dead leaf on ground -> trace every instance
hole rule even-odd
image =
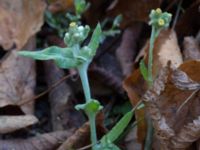
[[[151,9],[154,9],[160,7],[161,1],[162,0],[147,0],[143,1],[137,0],[127,0],[125,3],[124,0],[115,0],[111,5],[109,10],[108,13],[108,14],[112,16],[116,16],[120,14],[122,14],[123,18],[122,26],[124,27],[129,25],[134,22],[137,21],[147,22],[148,20],[149,13]]]
[[[82,125],[79,129],[77,129],[75,133],[64,142],[57,150],[66,150],[82,148],[82,147],[90,145],[90,126],[88,122],[86,122],[86,123]],[[98,137],[102,137],[106,132],[106,130],[103,125],[104,115],[101,113],[99,113],[96,120],[97,126],[97,133]]]
[[[56,13],[66,11],[69,9],[72,9],[73,7],[73,0],[51,0],[50,3],[49,7],[48,5],[48,10],[52,12],[52,13]]]
[[[35,116],[31,115],[24,115],[22,116],[0,116],[0,134],[3,134],[12,132],[26,127],[34,124],[38,122],[38,120]]]
[[[80,127],[84,122],[85,118],[81,112],[77,111],[74,107],[75,107],[72,101],[72,96],[73,94],[70,85],[65,82],[62,82],[62,83],[50,91],[49,96],[49,101],[51,108],[51,118],[52,126],[54,131],[67,129],[76,128]],[[64,77],[64,71],[60,69],[55,65],[53,61],[45,61],[44,64],[46,80],[47,83],[49,88],[53,85],[52,84],[58,81]]]
[[[5,140],[0,140],[0,149],[3,150],[23,150],[55,150],[62,142],[73,134],[74,130],[70,130],[66,131],[60,131],[44,134],[36,136],[32,138],[27,139],[23,139]]]
[[[170,30],[165,30],[167,31],[162,31],[157,39],[156,39],[154,48],[153,53],[153,58],[154,56],[153,63],[153,73],[154,79],[157,75],[159,70],[164,67],[166,66],[168,61],[171,61],[171,63],[174,67],[178,67],[182,62],[182,56],[178,45],[177,38],[175,32]],[[137,69],[133,71],[133,73],[124,80],[124,87],[127,92],[131,102],[134,107],[140,100],[143,95],[147,89],[147,85],[142,76],[139,69]],[[146,125],[144,121],[140,121],[139,125],[138,126],[138,140],[142,143],[144,142],[146,134]],[[136,119],[144,118],[144,110],[140,108],[139,112],[137,109],[136,114]],[[145,62],[147,62],[149,45],[148,41],[145,46],[145,51],[144,49],[145,54],[144,58]]]
[[[200,103],[199,98],[200,94],[199,90],[200,84],[200,61],[192,60],[183,63],[177,70],[173,70],[169,69],[163,73],[163,70],[155,81],[153,87],[147,91],[143,98],[146,104],[147,110],[151,117],[152,118],[157,140],[159,144],[154,145],[155,150],[164,149],[169,150],[182,149],[186,149],[197,141],[200,137],[200,109],[199,111]]]
[[[16,50],[11,52],[9,52],[9,53],[0,65],[0,86],[1,84],[0,93],[0,106],[4,107],[7,105],[16,105],[21,101],[33,98],[34,97],[35,79],[35,64],[33,60],[26,58],[17,56]],[[27,114],[32,114],[33,112],[33,103],[30,103],[25,105],[21,106],[22,110]]]
[[[14,49],[17,50],[21,49],[27,42],[29,38],[39,31],[43,23],[43,14],[45,9],[45,5],[44,1],[40,0],[32,0],[34,1],[26,0],[14,0],[16,1],[1,0],[0,3],[0,45],[6,50]]]

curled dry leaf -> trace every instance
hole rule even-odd
[[[51,133],[39,135],[35,137],[27,139],[23,139],[5,140],[0,140],[0,149],[3,150],[23,150],[54,150],[66,139],[73,134],[73,130],[69,130],[67,131],[59,131]]]
[[[11,51],[3,61],[0,66],[0,86],[1,84],[0,93],[0,105],[1,107],[5,107],[7,105],[17,105],[19,102],[24,100],[33,98],[34,94],[35,82],[35,72],[34,68],[35,64],[33,60],[21,57],[17,55],[16,51]],[[33,103],[29,103],[21,107],[24,112],[28,114],[32,114],[33,112]]]
[[[182,62],[182,57],[178,44],[176,35],[174,31],[168,30],[164,30],[166,31],[162,31],[156,40],[153,52],[153,58],[154,56],[153,63],[153,73],[154,79],[157,75],[159,70],[164,67],[167,66],[168,61],[171,61],[171,63],[174,67],[178,67]],[[137,104],[147,89],[147,85],[142,76],[139,69],[137,69],[133,71],[133,73],[124,80],[124,87],[127,92],[131,102],[133,106]],[[138,138],[141,143],[143,143],[146,135],[146,126],[145,122],[140,121],[139,125],[138,126]],[[144,118],[144,110],[140,109],[139,112],[137,109],[136,114],[136,119]],[[147,42],[144,50],[145,54],[144,59],[147,63],[149,44],[149,42]]]
[[[28,1],[30,0],[14,0],[16,1],[1,0],[0,3],[0,44],[5,50],[14,49],[20,49],[27,43],[28,39],[32,36],[38,31],[39,31],[41,26],[43,23],[43,14],[45,9],[45,5],[44,1],[40,0]]]
[[[147,23],[148,19],[149,13],[151,9],[154,9],[159,7],[161,2],[161,0],[147,0],[143,1],[135,0],[127,0],[125,3],[124,0],[116,0],[118,1],[114,1],[112,5],[111,3],[110,9],[108,12],[109,15],[116,16],[119,14],[122,14],[123,17],[122,26],[127,26],[136,21],[140,21],[144,22],[145,20]]]
[[[0,134],[3,134],[15,131],[26,127],[34,124],[38,122],[38,120],[35,116],[31,115],[25,115],[23,116],[0,116]]]
[[[199,108],[200,104],[199,98],[200,94],[198,90],[194,95],[194,90],[199,89],[200,83],[200,61],[190,60],[192,61],[187,61],[181,65],[178,69],[180,70],[177,76],[177,70],[174,70],[165,68],[165,72],[161,72],[158,77],[155,81],[152,88],[146,92],[142,99],[146,103],[147,111],[150,115],[153,121],[153,124],[155,129],[156,137],[159,143],[154,145],[155,150],[160,149],[172,150],[179,149],[186,149],[192,144],[200,138],[200,133],[199,122],[200,112]],[[179,88],[176,87],[177,83],[178,81]],[[179,109],[182,104],[184,104],[181,109]],[[188,100],[188,96],[190,99]],[[186,100],[188,101],[185,103]],[[177,81],[174,80],[177,79]]]

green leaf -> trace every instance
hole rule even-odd
[[[22,51],[18,52],[19,55],[29,57],[38,60],[54,60],[57,65],[61,68],[63,68],[65,69],[77,67],[81,62],[74,58],[72,50],[69,48],[62,48],[54,46],[47,48],[41,51]]]
[[[112,24],[113,28],[119,27],[122,20],[122,15],[121,14],[117,16],[116,16],[113,22],[113,26]]]
[[[94,55],[96,54],[96,51],[99,45],[101,38],[102,31],[101,28],[100,24],[98,23],[93,33],[89,44],[88,45],[88,46],[91,50],[91,55],[95,56]]]
[[[85,111],[86,113],[91,114],[95,114],[103,108],[100,104],[99,101],[92,99],[91,101],[84,104],[79,104],[74,107],[78,110],[80,110],[81,109]]]
[[[107,141],[106,140],[106,139],[110,141],[108,142],[113,142],[122,134],[124,130],[127,126],[131,120],[133,116],[133,111],[129,111],[129,112],[125,114],[113,128],[105,135],[101,138],[101,142]]]
[[[148,71],[143,59],[140,61],[140,62],[139,66],[141,74],[142,74],[143,77],[147,82],[148,78]]]

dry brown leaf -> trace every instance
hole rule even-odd
[[[59,131],[51,133],[39,135],[35,137],[27,139],[23,139],[5,140],[0,140],[0,149],[3,150],[39,150],[55,150],[62,142],[73,134],[74,130],[70,130],[66,131]]]
[[[34,124],[38,122],[38,120],[35,116],[31,115],[25,115],[23,116],[0,116],[0,134],[3,134],[15,131],[26,127]]]
[[[122,14],[123,18],[122,26],[127,26],[131,23],[135,22],[136,21],[142,21],[142,22],[146,21],[146,22],[148,21],[148,17],[151,9],[154,9],[159,7],[161,3],[161,0],[147,0],[143,1],[135,0],[125,0],[127,1],[121,0],[115,0],[112,5],[111,3],[110,9],[112,9],[108,11],[108,14],[114,16],[118,16],[116,15]]]
[[[39,31],[43,23],[43,14],[45,9],[45,5],[44,1],[40,0],[36,0],[32,1],[28,0],[14,0],[16,1],[1,0],[0,3],[0,45],[6,50],[13,49],[17,50],[22,48],[27,42],[29,38]]]
[[[0,66],[0,83],[1,87],[0,92],[0,106],[5,107],[3,106],[10,105],[17,105],[17,103],[26,99],[30,99],[33,98],[34,94],[35,82],[35,64],[33,60],[27,58],[21,57],[17,55],[16,51],[12,51],[6,56]],[[32,114],[33,112],[33,103],[29,103],[21,107],[23,111],[27,114]]]
[[[51,2],[49,6],[48,5],[48,10],[52,12],[53,13],[55,13],[65,11],[69,9],[72,9],[73,7],[73,0],[51,0]]]
[[[170,30],[165,30],[167,31],[162,31],[156,40],[153,52],[153,58],[154,56],[153,63],[153,76],[156,77],[159,70],[162,68],[166,66],[168,61],[171,61],[171,63],[174,67],[178,67],[182,62],[182,56],[178,45],[177,38],[175,32]],[[139,69],[136,69],[133,73],[124,80],[124,87],[127,92],[131,102],[133,106],[137,104],[147,89],[147,85],[142,76]],[[143,143],[145,139],[146,133],[146,126],[144,121],[141,121],[139,125],[138,126],[138,138],[141,143]],[[139,109],[141,110],[137,111],[136,112],[136,117],[137,119],[144,118],[144,110]],[[145,57],[144,55],[145,62],[147,62],[148,52],[149,46],[147,46],[149,44],[148,41],[146,46],[145,47]]]
[[[63,82],[52,90],[50,91],[49,96],[49,101],[51,108],[51,117],[52,127],[54,131],[68,129],[81,127],[80,126],[84,123],[85,119],[85,118],[82,113],[75,110],[71,97],[72,95],[71,87],[65,82]],[[60,80],[64,75],[64,71],[60,69],[55,65],[53,61],[45,61],[44,64],[46,78],[46,82],[47,82],[49,89],[52,85],[52,84]]]
[[[88,122],[86,122],[86,123],[82,125],[79,129],[77,129],[75,133],[64,142],[57,150],[66,150],[82,148],[82,147],[87,146],[90,144],[90,126]],[[97,133],[98,137],[99,137],[103,136],[106,132],[106,131],[102,123],[103,123],[104,118],[103,113],[99,113],[96,120],[97,124]]]
[[[200,61],[191,60],[186,62],[182,64],[179,68],[181,70],[181,74],[185,73],[183,78],[183,76],[179,74],[177,76],[177,70],[173,71],[165,68],[165,72],[161,72],[158,77],[155,81],[153,87],[147,91],[142,100],[145,101],[148,113],[149,113],[152,119],[155,130],[156,136],[160,142],[154,146],[155,150],[160,149],[172,150],[181,149],[185,150],[200,138],[200,133],[199,122],[200,112],[199,108],[200,104],[199,98],[200,94],[196,89],[199,90],[200,80]],[[173,80],[173,76],[176,76],[176,79],[180,78],[178,82],[181,83],[178,88],[176,87],[177,81]],[[191,84],[195,83],[195,85],[199,84],[195,90],[194,86],[190,89]],[[189,96],[191,99],[187,100]],[[185,77],[187,73],[187,77]],[[182,107],[180,110],[180,106]],[[185,85],[188,84],[188,86]]]

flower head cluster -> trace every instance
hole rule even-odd
[[[149,16],[150,18],[149,26],[150,25],[151,25],[158,29],[166,28],[168,27],[172,17],[172,14],[171,14],[167,12],[161,12],[163,11],[159,8],[155,9],[157,10],[152,10]]]
[[[89,26],[88,25],[84,26],[78,26],[75,22],[71,22],[73,23],[70,23],[69,29],[67,33],[65,35],[64,40],[65,44],[69,47],[73,46],[76,42],[76,44],[81,44],[87,37],[90,30]]]

